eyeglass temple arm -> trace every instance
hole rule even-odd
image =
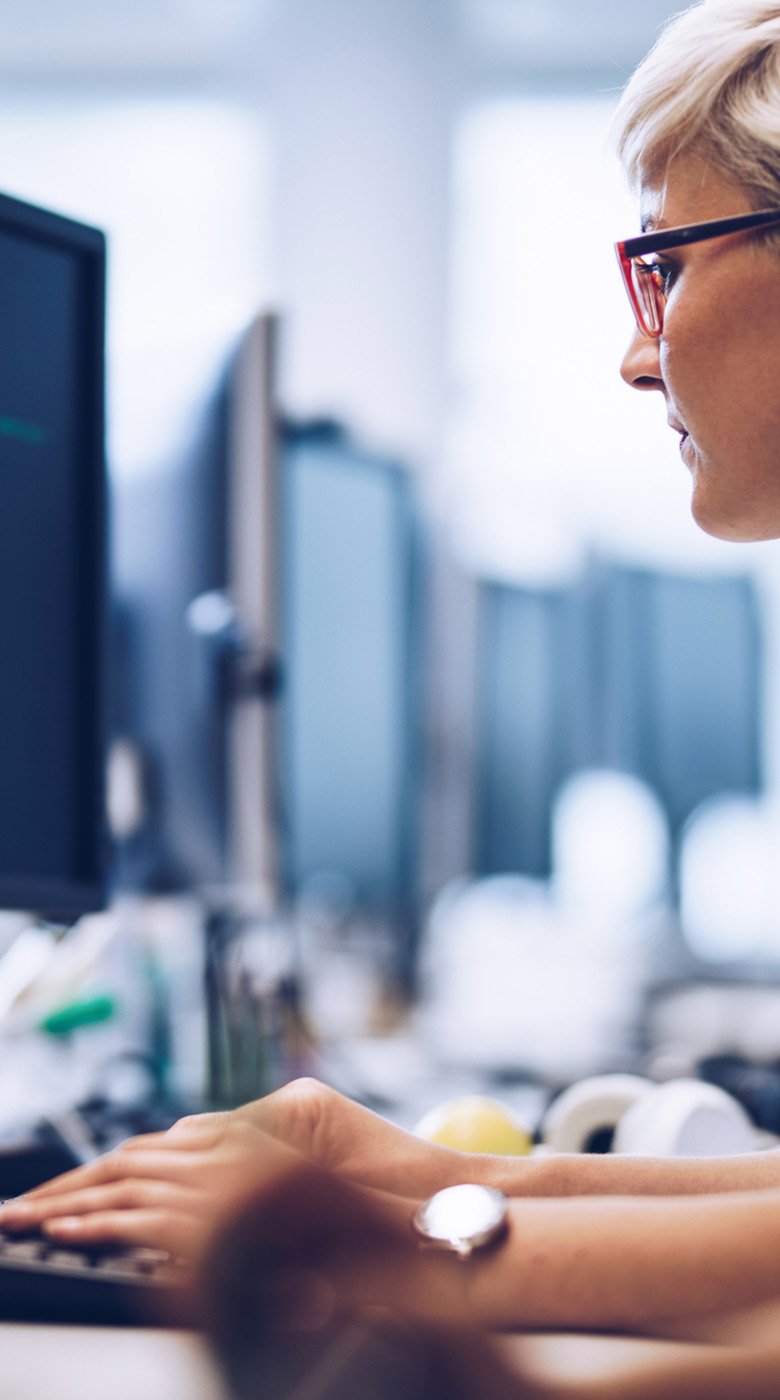
[[[638,236],[616,244],[619,256],[631,258],[650,252],[656,252],[702,241],[712,237],[773,224],[780,224],[780,208],[740,215],[729,218],[697,223]]]

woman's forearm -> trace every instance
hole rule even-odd
[[[473,1317],[490,1328],[561,1327],[635,1329],[663,1322],[745,1308],[780,1295],[780,1191],[676,1199],[575,1198],[570,1200],[510,1202],[511,1225],[507,1240],[493,1252],[470,1260],[462,1269]]]
[[[780,1191],[662,1199],[617,1197],[509,1201],[509,1231],[501,1243],[464,1261],[451,1254],[425,1248],[414,1249],[395,1278],[383,1259],[375,1276],[380,1297],[444,1325],[474,1324],[493,1330],[556,1328],[697,1334],[704,1318],[739,1312],[780,1297]],[[368,1190],[359,1194],[411,1241],[410,1219],[418,1202]],[[366,1277],[361,1275],[358,1296],[366,1298]]]
[[[690,1195],[780,1188],[780,1152],[772,1151],[727,1158],[666,1159],[605,1155],[569,1155],[518,1157],[500,1157],[461,1152],[423,1141],[313,1079],[299,1080],[236,1113],[317,1163],[361,1184],[385,1191],[424,1197],[445,1186],[471,1180],[496,1185],[512,1196],[550,1197],[604,1195]]]
[[[501,1187],[508,1195],[534,1197],[588,1196],[676,1196],[780,1189],[780,1151],[772,1150],[729,1157],[697,1158],[665,1158],[588,1154],[566,1154],[525,1158],[479,1158],[478,1180]]]

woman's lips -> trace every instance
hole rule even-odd
[[[687,432],[683,431],[680,441],[679,448],[682,459],[690,470],[692,466],[691,454],[693,446],[692,441]]]
[[[679,422],[669,419],[669,426],[680,435],[680,441],[679,446],[681,451],[689,436],[687,431]]]

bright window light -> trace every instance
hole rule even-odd
[[[777,813],[772,806],[748,797],[726,795],[703,804],[690,818],[683,836],[680,859],[680,913],[684,939],[692,951],[704,961],[719,963],[764,956],[776,960],[780,954],[780,905],[776,857],[778,829]]]
[[[553,889],[559,905],[577,919],[608,934],[639,917],[668,897],[669,836],[666,819],[658,798],[640,779],[625,773],[594,769],[577,773],[563,786],[556,799],[552,817]]]
[[[462,551],[485,572],[532,582],[554,580],[576,570],[587,547],[660,565],[745,569],[745,552],[705,537],[689,518],[690,485],[659,395],[635,393],[620,381],[619,365],[634,324],[613,253],[613,241],[639,230],[638,206],[607,143],[614,96],[488,99],[467,109],[456,136],[454,188],[453,337],[455,399],[448,479],[450,516]]]
[[[109,456],[114,470],[144,470],[175,449],[232,338],[268,297],[268,153],[264,129],[254,112],[217,100],[142,98],[47,99],[29,98],[0,101],[0,190],[102,227],[109,235]]]

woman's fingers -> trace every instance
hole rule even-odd
[[[86,1166],[71,1171],[23,1197],[0,1206],[0,1224],[12,1230],[38,1228],[43,1221],[64,1215],[80,1215],[118,1208],[126,1210],[146,1209],[158,1189],[168,1203],[175,1203],[178,1192],[186,1209],[195,1193],[210,1219],[218,1202],[236,1191],[259,1185],[287,1165],[293,1153],[249,1124],[224,1122],[183,1125],[177,1134],[148,1136],[143,1143],[129,1143]]]
[[[0,1207],[0,1224],[12,1219],[20,1212],[36,1210],[41,1215],[51,1210],[53,1202],[64,1196],[100,1191],[114,1184],[141,1182],[169,1183],[177,1189],[200,1186],[204,1190],[216,1185],[220,1178],[237,1168],[238,1162],[225,1153],[150,1149],[141,1151],[111,1153],[86,1167],[68,1173],[48,1183],[46,1191],[36,1191]]]
[[[173,1138],[179,1139],[189,1137],[193,1138],[210,1136],[215,1137],[222,1134],[231,1127],[234,1117],[233,1112],[213,1112],[202,1114],[185,1116],[174,1123],[163,1136],[168,1139]],[[140,1138],[129,1139],[128,1145],[142,1141]]]
[[[3,1225],[11,1231],[37,1229],[58,1218],[115,1210],[133,1211],[156,1208],[201,1210],[205,1204],[202,1194],[188,1187],[154,1180],[131,1179],[83,1189],[67,1191],[35,1201],[27,1200],[9,1204],[1,1215]]]
[[[165,1250],[185,1259],[197,1259],[213,1226],[217,1204],[200,1193],[180,1185],[157,1181],[128,1180],[9,1206],[2,1218],[3,1226],[24,1232],[39,1230],[52,1240],[81,1247],[93,1245],[143,1245]]]
[[[82,1216],[66,1216],[46,1223],[45,1232],[52,1240],[81,1247],[109,1244],[124,1246],[144,1246],[164,1250],[182,1259],[194,1260],[199,1257],[210,1234],[210,1222],[196,1213],[189,1214],[185,1210],[150,1207],[136,1210],[105,1210]]]
[[[224,1174],[214,1160],[201,1154],[147,1151],[110,1154],[87,1167],[70,1172],[48,1183],[45,1191],[37,1191],[0,1206],[0,1226],[13,1230],[33,1229],[56,1214],[81,1213],[121,1204],[125,1209],[133,1209],[147,1203],[149,1191],[158,1189],[169,1196],[185,1198],[200,1187],[202,1194],[217,1185],[217,1179]]]
[[[75,1168],[25,1193],[25,1200],[60,1194],[63,1187],[68,1189],[97,1184],[137,1172],[147,1174],[151,1163],[145,1154],[172,1151],[195,1150],[206,1151],[218,1145],[227,1131],[229,1115],[220,1113],[191,1116],[180,1120],[164,1132],[140,1135],[125,1141],[118,1147],[89,1163]]]
[[[166,1134],[151,1134],[135,1139],[130,1139],[119,1147],[81,1166],[72,1169],[26,1192],[24,1200],[36,1199],[54,1194],[59,1194],[63,1187],[68,1189],[105,1181],[124,1173],[125,1154],[130,1151],[147,1150],[152,1145],[160,1145]]]
[[[106,1165],[113,1154],[109,1154],[81,1167],[74,1168],[25,1193],[23,1199],[27,1202],[58,1194],[64,1189],[75,1189],[108,1179],[111,1168]],[[0,1219],[8,1208],[5,1204],[0,1210]]]
[[[67,1173],[18,1199],[0,1207],[0,1225],[14,1232],[41,1230],[53,1238],[81,1243],[142,1243],[176,1250],[190,1257],[197,1253],[216,1220],[231,1200],[267,1182],[300,1158],[292,1151],[248,1122],[227,1114],[185,1119],[168,1132],[130,1141],[93,1162]]]

